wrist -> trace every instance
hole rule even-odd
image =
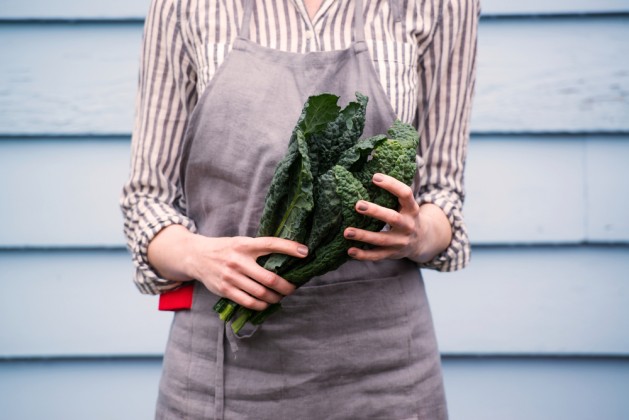
[[[452,238],[452,227],[446,215],[441,208],[431,203],[420,205],[418,216],[419,220],[418,241],[415,254],[410,258],[414,261],[420,263],[425,263],[433,259],[442,252],[447,249],[451,242]]]
[[[147,256],[149,263],[160,276],[166,279],[176,281],[188,281],[193,279],[197,276],[194,270],[197,250],[197,235],[191,232],[182,225],[174,224],[166,227],[159,232],[149,243]]]
[[[185,276],[188,280],[199,279],[199,274],[198,264],[200,252],[201,236],[188,231],[187,233],[182,235],[180,246],[180,265],[179,269]]]

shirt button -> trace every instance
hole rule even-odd
[[[311,30],[307,30],[305,33],[305,38],[308,40],[312,39],[314,35],[312,31]]]

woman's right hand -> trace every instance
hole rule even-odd
[[[257,311],[265,309],[269,304],[276,303],[295,290],[295,286],[278,275],[263,268],[256,261],[258,257],[273,253],[280,253],[298,257],[305,257],[309,251],[305,246],[293,241],[272,237],[224,237],[214,238],[191,233],[181,225],[171,225],[162,230],[149,244],[148,257],[150,263],[164,278],[180,281],[197,280],[203,283],[214,294],[228,298],[238,304]]]

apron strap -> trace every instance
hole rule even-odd
[[[254,0],[245,0],[244,5],[244,10],[242,19],[238,34],[238,37],[242,39],[249,39],[249,32],[250,22],[253,6]]]
[[[356,0],[355,4],[354,19],[353,25],[354,39],[355,42],[365,42],[365,28],[363,15],[364,11],[363,6],[363,0]]]

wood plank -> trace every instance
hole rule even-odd
[[[472,129],[477,132],[606,132],[629,131],[629,70],[629,43],[622,41],[629,38],[629,17],[602,18],[576,17],[567,19],[486,20],[482,23],[479,33],[480,45],[477,92],[472,120]],[[4,41],[0,46],[0,83],[5,87],[0,98],[0,134],[129,133],[131,129],[142,25],[0,25],[0,36]]]
[[[629,247],[534,247],[530,248],[482,248],[474,250],[470,266],[462,271],[445,274],[425,271],[438,338],[443,352],[447,354],[465,353],[534,354],[626,354],[629,349],[629,336],[623,332],[629,329]]]
[[[592,137],[576,136],[475,136],[471,142],[466,173],[467,198],[464,209],[472,241],[476,244],[566,243],[595,242],[629,242],[629,230],[625,214],[629,207],[625,164],[629,140],[627,136]],[[123,246],[122,219],[118,204],[120,193],[128,173],[129,151],[128,138],[96,138],[0,139],[0,180],[0,196],[5,198],[0,209],[0,219],[12,221],[2,228],[0,247],[63,246],[68,247]]]
[[[536,15],[559,14],[577,14],[600,13],[623,13],[629,11],[629,3],[624,0],[530,0],[526,1],[510,0],[481,0],[482,15],[502,16],[505,15]]]
[[[629,417],[629,401],[626,397],[626,391],[629,386],[629,362],[625,359],[591,359],[445,358],[443,362],[444,378],[450,415],[453,419],[514,420],[588,420],[595,419],[618,420]],[[80,420],[108,420],[122,417],[132,419],[151,419],[153,415],[161,364],[161,360],[111,360],[11,361],[0,362],[0,404],[3,408],[3,415],[12,419]]]
[[[0,10],[0,19],[125,19],[129,18],[143,19],[148,8],[150,0],[93,0],[89,2],[77,0],[31,0],[27,2],[20,0],[3,0]],[[495,16],[508,15],[528,15],[590,13],[596,13],[625,12],[629,11],[629,4],[623,0],[531,0],[524,2],[513,0],[482,0],[482,14]]]
[[[0,298],[0,356],[30,356],[35,355],[62,356],[125,355],[129,354],[156,355],[163,353],[172,313],[157,311],[157,298],[141,295],[132,283],[132,267],[130,258],[122,250],[93,252],[71,251],[25,252],[0,252],[1,283],[4,290]]]
[[[4,0],[0,9],[0,18],[5,19],[130,19],[143,19],[148,11],[151,0],[92,0],[88,2],[79,0],[31,0],[26,2],[21,0]]]
[[[17,133],[21,134],[130,133],[133,125],[133,110],[142,32],[141,25],[40,25],[29,24],[25,25],[0,25],[0,58],[0,84],[3,88],[0,97],[0,129],[3,134]]]
[[[629,44],[621,40],[629,39],[629,27],[627,18],[591,19],[571,19],[517,20],[488,21],[481,25],[479,32],[479,46],[477,90],[472,114],[472,129],[476,131],[547,132],[601,132],[626,131],[629,127],[629,70]]]
[[[0,362],[0,402],[3,418],[29,420],[43,419],[52,420],[76,420],[149,419],[153,418],[161,365],[161,359],[146,360],[17,361]]]
[[[444,354],[568,354],[629,355],[629,336],[623,333],[629,329],[629,257],[629,247],[608,247],[477,248],[473,252],[473,263],[461,272],[447,274],[424,271],[441,349]],[[0,357],[124,355],[160,355],[165,345],[171,314],[156,311],[157,298],[139,295],[132,284],[130,258],[122,251],[5,251],[0,253],[0,282],[3,292],[0,296]]]
[[[0,240],[0,246],[120,246],[124,244],[121,214],[118,203],[123,184],[128,174],[130,148],[128,139],[95,139],[0,140],[0,191],[4,199],[0,211],[0,219],[12,221],[4,227]]]
[[[629,401],[626,397],[626,391],[629,384],[629,364],[628,360],[538,359],[463,359],[444,359],[444,377],[449,407],[449,414],[452,419],[515,420],[577,420],[608,419],[620,420],[629,417]]]
[[[585,141],[581,138],[559,138],[544,136],[532,137],[480,136],[472,140],[469,150],[466,172],[466,200],[464,209],[470,236],[475,243],[519,243],[580,242],[586,239],[584,228],[585,211],[584,180],[584,153]]]
[[[613,138],[598,139],[587,141],[586,146],[587,153],[586,168],[587,177],[586,182],[587,206],[587,237],[595,241],[603,238],[607,241],[625,241],[629,236],[629,142],[618,142]]]

